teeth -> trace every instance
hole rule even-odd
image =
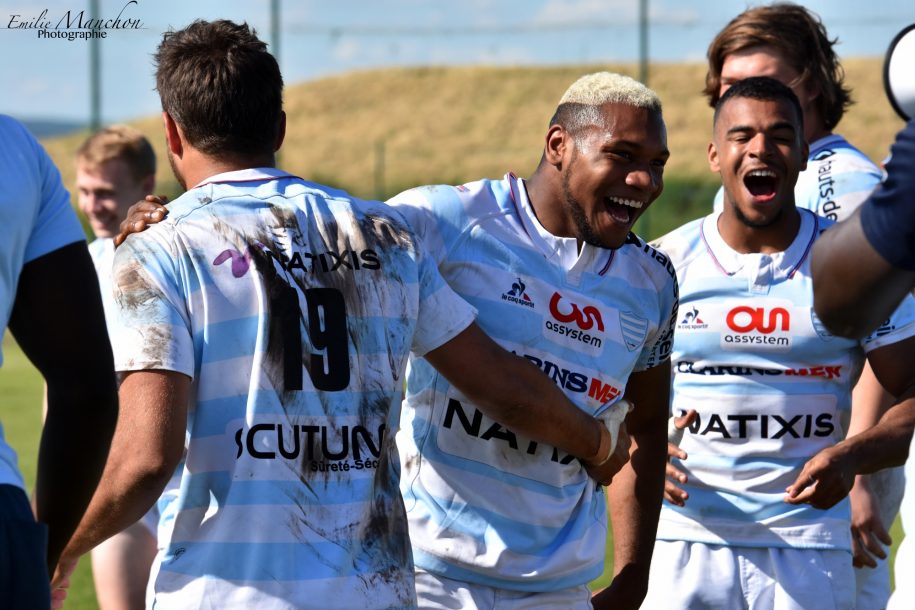
[[[608,199],[613,202],[619,204],[634,208],[639,209],[643,206],[643,202],[636,200],[631,200],[613,196],[609,196]]]
[[[775,178],[776,176],[775,172],[771,170],[753,170],[747,174],[748,176],[761,177],[766,177]]]

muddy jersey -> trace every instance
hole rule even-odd
[[[883,175],[880,169],[862,152],[849,143],[843,136],[831,134],[811,143],[806,169],[800,173],[794,190],[797,208],[810,210],[819,215],[835,221],[840,221],[850,216],[853,211],[861,206],[870,194],[881,182]],[[723,208],[723,189],[718,190],[713,209],[719,213]]]
[[[872,335],[859,341],[834,336],[825,329],[813,311],[809,256],[814,239],[833,222],[802,210],[799,234],[787,250],[776,254],[739,254],[726,244],[717,230],[717,213],[692,222],[660,239],[657,245],[671,257],[680,283],[681,304],[672,357],[673,377],[672,413],[678,415],[694,408],[700,417],[685,432],[680,446],[690,457],[678,465],[689,476],[689,499],[683,508],[664,503],[657,538],[737,546],[752,546],[850,549],[849,506],[847,498],[829,510],[783,503],[785,488],[794,481],[804,463],[817,452],[845,438],[843,423],[851,405],[851,390],[860,373],[866,352],[915,336],[915,301],[911,297]]]
[[[0,336],[5,331],[13,306],[20,274],[24,265],[55,250],[78,241],[84,241],[85,237],[71,205],[68,193],[61,183],[60,174],[47,154],[41,146],[22,124],[8,116],[0,115],[0,200]],[[24,489],[15,451],[4,439],[3,428],[0,423],[0,484],[14,485]]]
[[[653,367],[669,359],[676,302],[676,283],[668,259],[633,235],[618,251],[584,245],[579,255],[575,238],[555,238],[539,224],[528,200],[523,182],[509,173],[502,181],[484,180],[460,186],[432,186],[409,190],[390,201],[412,225],[449,285],[479,310],[477,323],[503,347],[529,360],[554,380],[581,409],[594,415],[621,398],[630,373]],[[448,578],[514,590],[547,591],[585,584],[601,574],[607,527],[604,495],[573,457],[497,424],[455,389],[422,359],[411,357],[401,429],[397,436],[402,462],[402,485],[416,566]]]
[[[400,216],[381,203],[359,201],[345,194],[271,169],[237,171],[213,177],[171,203],[168,218],[147,231],[130,237],[115,255],[114,280],[119,319],[114,346],[118,371],[170,370],[193,378],[187,418],[186,456],[176,500],[170,504],[169,525],[153,569],[154,608],[362,609],[415,607],[412,568],[402,500],[398,490],[398,458],[392,434],[398,423],[407,354],[411,349],[421,355],[451,339],[471,323],[474,311],[448,288]]]

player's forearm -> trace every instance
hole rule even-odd
[[[527,360],[507,352],[489,338],[475,324],[444,346],[426,355],[427,360],[484,413],[502,425],[539,442],[547,443],[567,453],[586,460],[596,456],[606,438],[606,429],[600,421],[584,412],[573,404],[553,381]]]
[[[135,448],[131,456],[118,448],[116,440],[97,489],[84,515],[64,551],[63,556],[69,558],[78,558],[108,538],[120,532],[140,519],[158,500],[178,464],[163,460],[139,462],[135,457],[137,452]]]
[[[546,443],[574,456],[585,460],[594,458],[600,449],[602,423],[573,404],[557,385],[532,364],[524,359],[506,353],[506,357],[497,369],[499,383],[487,384],[488,388],[478,388],[474,396],[467,396],[487,415],[505,427],[537,441]]]
[[[126,373],[119,389],[121,407],[107,462],[101,480],[83,519],[65,551],[65,556],[70,559],[80,556],[104,540],[133,523],[148,511],[158,498],[174,472],[183,455],[186,426],[186,416],[190,387],[190,378],[177,372],[152,370]]]
[[[868,474],[884,468],[902,465],[906,461],[915,423],[915,387],[908,390],[883,416],[875,426],[843,441],[836,446],[855,467],[856,474]]]
[[[117,415],[117,402],[113,374],[100,374],[77,383],[63,383],[52,379],[48,385],[49,411],[42,433],[38,459],[35,498],[36,519],[48,525],[48,559],[49,571],[53,570],[64,547],[83,515],[103,471]]]

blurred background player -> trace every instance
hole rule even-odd
[[[834,131],[851,102],[850,91],[844,84],[844,72],[834,48],[837,41],[830,38],[824,25],[816,14],[801,6],[789,2],[752,7],[731,20],[718,34],[709,46],[705,93],[712,108],[729,86],[742,79],[754,76],[769,76],[791,87],[801,103],[804,116],[804,136],[809,146],[807,166],[799,175],[795,190],[795,205],[833,220],[844,220],[857,208],[881,181],[883,173],[867,156]],[[890,586],[886,544],[890,542],[888,531],[898,511],[904,484],[902,468],[861,476],[851,494],[854,561],[856,567],[877,568],[856,570],[859,610],[880,610],[885,606]],[[854,408],[850,420],[843,423],[847,435],[854,435],[874,425],[892,402],[892,397],[878,384],[867,362],[853,393]],[[719,191],[715,204],[715,211],[722,211],[723,191]]]
[[[813,315],[808,251],[824,227],[833,223],[794,206],[795,180],[807,161],[801,106],[790,88],[772,78],[751,78],[736,83],[720,98],[715,112],[713,141],[709,147],[709,167],[720,173],[724,189],[725,210],[688,224],[658,240],[677,270],[683,309],[698,314],[678,324],[673,353],[674,377],[672,411],[678,415],[694,409],[697,414],[681,443],[690,459],[680,465],[689,478],[686,504],[665,504],[661,516],[646,608],[717,608],[754,607],[814,610],[854,609],[855,603],[848,501],[841,502],[857,474],[900,463],[902,457],[889,451],[911,427],[915,401],[906,396],[915,376],[908,364],[915,355],[915,302],[909,301],[878,333],[858,342],[831,336]],[[842,442],[842,414],[851,408],[851,386],[866,354],[880,380],[902,399],[884,417],[899,429],[873,428]],[[883,433],[880,444],[862,442]],[[699,577],[713,573],[714,581]]]
[[[48,387],[47,416],[43,424],[32,513],[14,451],[0,433],[0,607],[21,610],[49,607],[49,582],[64,547],[78,523],[96,487],[105,460],[117,416],[117,400],[111,349],[107,336],[98,287],[82,231],[57,170],[41,146],[22,125],[7,116],[0,117],[0,233],[0,333],[8,327],[23,350],[42,375]]]
[[[97,272],[107,321],[110,327],[116,317],[112,292],[112,269],[115,249],[113,240],[130,206],[153,192],[157,159],[150,143],[137,129],[124,125],[112,125],[92,135],[78,148],[76,162],[76,185],[79,209],[85,214],[96,237],[88,246]],[[92,552],[92,571],[100,610],[142,610],[145,606],[145,592],[151,565],[156,553],[156,535],[159,512],[154,508],[144,518],[97,546]]]

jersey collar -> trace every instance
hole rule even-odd
[[[711,214],[703,219],[700,229],[701,238],[712,261],[723,274],[730,276],[741,274],[750,275],[754,282],[764,282],[769,283],[785,279],[791,279],[806,260],[819,231],[819,218],[808,210],[798,208],[801,220],[797,235],[789,247],[784,251],[770,254],[752,253],[740,253],[732,249],[722,238],[718,229],[718,214]]]
[[[221,173],[207,178],[193,188],[198,188],[209,184],[226,183],[253,182],[260,182],[285,178],[297,178],[290,173],[275,168],[266,167],[262,168],[251,168]]]
[[[603,276],[609,270],[615,251],[609,249],[596,247],[586,243],[579,254],[576,238],[556,236],[545,229],[540,222],[529,199],[524,181],[509,171],[504,178],[509,187],[512,200],[515,205],[519,219],[532,242],[547,259],[555,258],[559,260],[562,267],[571,275],[578,275],[584,271],[591,271]]]

